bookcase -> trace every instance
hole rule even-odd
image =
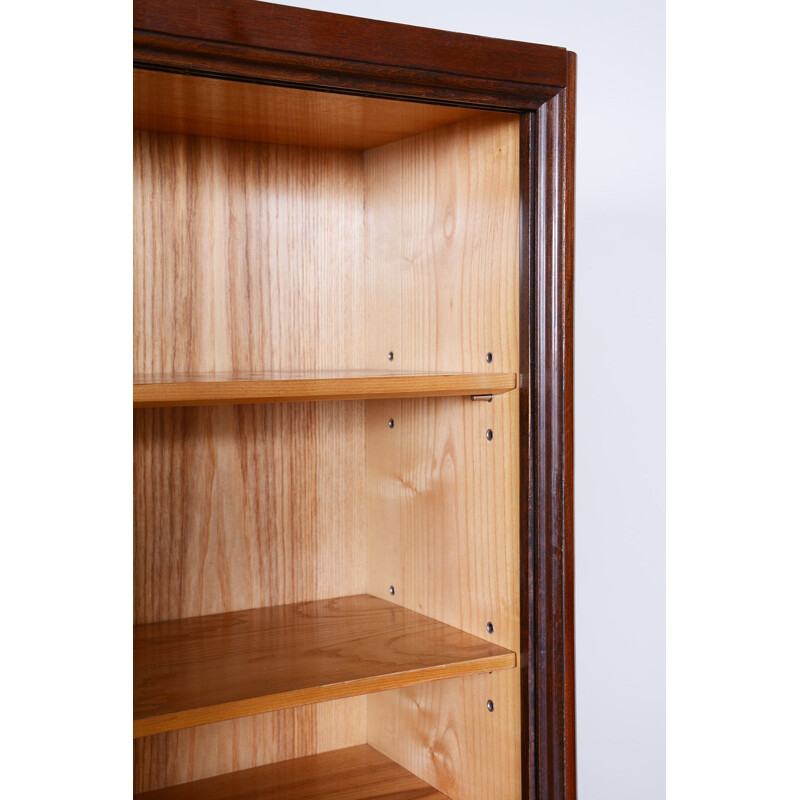
[[[134,7],[134,794],[146,800],[299,798],[501,800],[574,797],[574,733],[572,688],[571,455],[572,150],[574,137],[574,57],[565,50],[389,24],[245,0],[136,0]]]

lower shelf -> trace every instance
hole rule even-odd
[[[408,609],[368,595],[332,599],[136,626],[134,630],[134,738],[274,710],[516,666],[515,653]]]
[[[137,800],[268,800],[321,800],[329,798],[345,798],[349,800],[447,800],[446,796],[367,745],[353,747],[250,769],[136,795]]]

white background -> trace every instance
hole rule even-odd
[[[798,597],[800,449],[798,191],[796,24],[787,3],[742,4],[671,0],[667,25],[668,57],[668,507],[667,796],[676,800],[796,798],[798,737]],[[131,782],[131,447],[130,356],[132,350],[130,5],[87,0],[82,3],[15,3],[4,9],[2,167],[0,322],[0,465],[0,604],[3,610],[2,657],[5,794],[16,797],[129,797]],[[356,3],[336,0],[325,8],[435,27],[567,46],[579,54],[576,373],[576,540],[579,800],[663,797],[663,357],[663,6],[654,2]]]

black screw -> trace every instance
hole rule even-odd
[[[393,351],[390,351],[388,354],[388,358],[390,361],[394,359],[394,355]]]
[[[394,595],[395,593],[395,588],[393,585],[389,587],[389,591],[390,595]]]
[[[393,428],[395,424],[393,417],[392,419],[390,419],[388,424],[389,426],[389,428]]]
[[[486,436],[487,440],[492,441],[493,437],[493,431],[492,429],[488,429],[486,433]]]
[[[489,634],[493,634],[494,628],[493,624],[490,620],[490,622],[487,622],[486,629]]]
[[[487,352],[486,357],[486,362],[488,363],[492,363],[493,359],[493,355],[491,352]]]
[[[494,704],[492,700],[487,701],[487,708],[489,712],[493,712],[494,710]]]

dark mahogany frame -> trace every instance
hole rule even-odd
[[[522,689],[523,795],[533,800],[574,800],[576,793],[575,758],[573,586],[573,266],[575,102],[576,56],[565,49],[433,30],[245,0],[134,0],[134,65],[138,67],[332,91],[515,112],[520,115],[520,274],[521,530],[522,620],[521,643]]]

